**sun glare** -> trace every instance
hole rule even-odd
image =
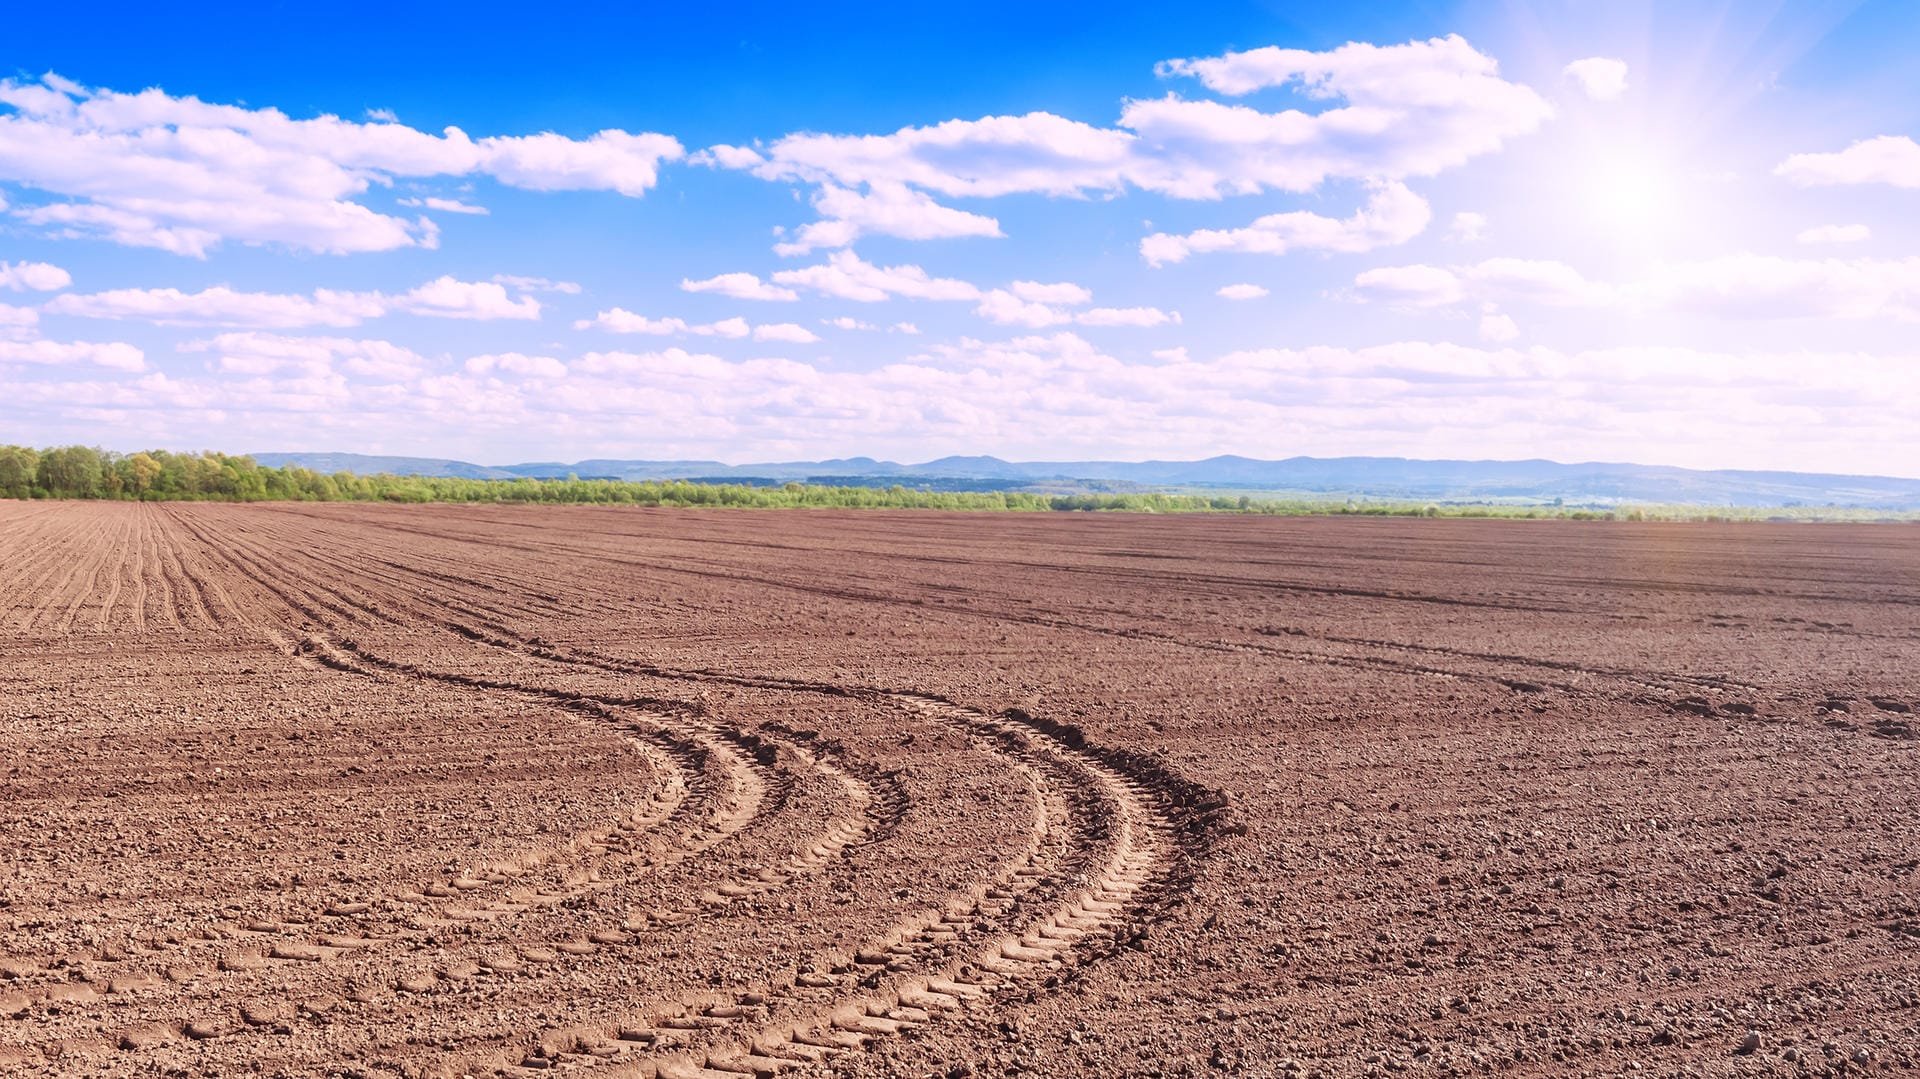
[[[1599,147],[1581,170],[1574,188],[1575,212],[1582,214],[1592,230],[1622,244],[1642,247],[1659,243],[1677,222],[1680,196],[1678,172],[1659,156],[1635,147]]]

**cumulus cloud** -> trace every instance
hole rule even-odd
[[[1147,327],[1180,322],[1180,314],[1169,313],[1154,307],[1116,308],[1105,307],[1074,311],[1024,298],[1017,290],[1020,283],[1016,283],[1014,291],[994,289],[983,295],[974,312],[983,319],[1000,325],[1018,325],[1036,329],[1059,325],[1074,324],[1089,326],[1124,326]],[[1061,303],[1084,303],[1092,297],[1082,288],[1072,294],[1061,290],[1061,285],[1026,289],[1026,295],[1046,294],[1051,287],[1051,294],[1066,297]]]
[[[830,254],[828,262],[802,269],[778,271],[772,275],[773,281],[782,286],[794,286],[857,302],[877,302],[896,297],[936,300],[972,300],[980,297],[980,289],[962,280],[933,277],[917,265],[881,267],[866,262],[853,252],[842,250]]]
[[[684,156],[682,145],[671,136],[649,133],[635,134],[619,130],[604,130],[582,141],[550,133],[525,136],[494,137],[477,140],[482,152],[478,169],[509,185],[535,191],[604,190],[638,198],[657,183],[659,164]]]
[[[0,303],[0,339],[26,340],[35,337],[39,319],[39,312],[35,308],[11,305]]]
[[[359,201],[373,184],[390,185],[395,179],[489,175],[505,184],[535,190],[607,190],[638,197],[655,184],[661,162],[683,157],[682,146],[669,136],[605,130],[583,141],[552,134],[475,138],[454,127],[436,135],[380,118],[362,124],[328,115],[296,120],[277,109],[213,104],[152,89],[132,94],[86,88],[51,74],[38,80],[0,80],[0,153],[0,178],[64,200],[13,209],[20,220],[65,234],[94,237],[201,258],[225,240],[339,254],[433,245],[438,233],[427,219],[410,220],[375,211]]]
[[[58,342],[45,340],[12,341],[0,339],[0,364],[30,364],[48,366],[64,366],[88,364],[124,371],[139,371],[145,368],[144,352],[135,346],[119,342]]]
[[[1857,460],[1862,443],[1884,454],[1920,452],[1920,439],[1908,417],[1920,410],[1920,356],[1847,352],[1737,351],[1639,347],[1578,351],[1400,341],[1368,347],[1269,347],[1205,356],[1173,346],[1139,362],[1114,355],[1072,332],[944,342],[877,366],[852,367],[761,357],[734,361],[681,349],[561,356],[565,377],[521,373],[547,365],[492,362],[385,383],[290,367],[259,375],[214,370],[203,376],[153,373],[133,378],[91,377],[85,366],[23,373],[0,367],[0,395],[25,438],[113,409],[127,431],[149,422],[206,431],[215,412],[229,441],[265,444],[299,430],[334,440],[404,430],[421,452],[477,436],[488,443],[517,434],[584,439],[587,446],[630,446],[634,430],[661,430],[660,455],[707,456],[731,452],[823,456],[874,447],[890,453],[948,438],[1017,455],[1200,457],[1226,443],[1260,456],[1283,456],[1309,444],[1319,453],[1389,453],[1430,457],[1456,452],[1465,415],[1477,453],[1497,457],[1547,456],[1573,460],[1645,458],[1711,465],[1755,430],[1774,432],[1750,467],[1829,467]]]
[[[468,215],[487,215],[491,212],[486,207],[465,203],[458,200],[434,197],[400,199],[398,205]]]
[[[1796,259],[1748,254],[1736,254],[1703,260],[1656,264],[1638,279],[1613,283],[1591,281],[1566,263],[1545,260],[1491,259],[1474,265],[1446,268],[1423,265],[1375,268],[1356,275],[1355,284],[1359,297],[1414,307],[1440,307],[1469,302],[1517,302],[1553,307],[1617,308],[1630,311],[1665,310],[1748,320],[1803,318],[1920,320],[1920,256],[1903,259]]]
[[[1215,57],[1168,61],[1157,69],[1164,76],[1191,76],[1213,91],[1239,97],[1266,88],[1293,86],[1310,99],[1345,103],[1314,114],[1293,110],[1270,114],[1239,106],[1169,98],[1128,103],[1121,124],[1166,149],[1171,162],[1202,168],[1201,175],[1167,179],[1163,185],[1170,195],[1277,188],[1305,192],[1329,178],[1379,179],[1431,175],[1497,149],[1507,140],[1533,131],[1552,114],[1551,106],[1532,89],[1499,78],[1497,63],[1457,35],[1390,46],[1350,43],[1325,53],[1269,47]]]
[[[756,326],[753,331],[753,338],[757,341],[778,341],[792,343],[813,343],[821,340],[818,335],[797,324],[791,323],[776,323]]]
[[[981,318],[1001,325],[1020,325],[1039,328],[1070,322],[1073,316],[1043,303],[1029,301],[1008,290],[994,289],[984,294],[974,312]]]
[[[822,319],[822,324],[845,330],[863,330],[870,331],[878,329],[876,325],[864,322],[849,316],[838,316]]]
[[[88,318],[145,321],[164,326],[198,326],[219,325],[288,328],[314,326],[347,327],[384,314],[388,307],[378,294],[321,289],[309,295],[242,292],[222,285],[190,293],[174,288],[120,289],[96,293],[60,295],[46,305],[49,312]]]
[[[645,334],[664,336],[687,332],[688,325],[684,320],[677,318],[652,318],[629,311],[623,308],[616,307],[610,310],[598,313],[594,318],[578,320],[573,324],[576,329],[596,328],[616,333]]]
[[[1166,312],[1156,307],[1142,306],[1126,308],[1094,308],[1075,314],[1073,322],[1086,326],[1118,326],[1149,327],[1182,322],[1179,312]]]
[[[1248,283],[1237,283],[1224,286],[1216,291],[1216,295],[1226,299],[1237,301],[1246,301],[1265,297],[1269,295],[1269,290],[1260,285]]]
[[[1589,99],[1604,102],[1619,99],[1627,90],[1628,65],[1623,60],[1601,57],[1589,57],[1570,62],[1563,70],[1563,76],[1576,84]]]
[[[691,353],[679,348],[671,348],[659,352],[635,353],[621,351],[588,353],[573,365],[575,371],[599,375],[663,374],[693,371],[724,372],[729,369],[729,363],[716,355]]]
[[[1073,306],[1090,302],[1092,298],[1091,291],[1077,284],[1070,282],[1044,283],[1032,281],[1016,280],[1007,287],[1012,294],[1023,300],[1038,303]]]
[[[538,319],[542,305],[530,297],[510,298],[502,285],[491,282],[467,282],[446,275],[402,294],[319,289],[309,295],[243,292],[222,285],[190,293],[175,288],[123,289],[87,294],[66,293],[45,305],[49,312],[91,318],[145,321],[164,326],[238,326],[262,328],[347,327],[394,312],[477,320]]]
[[[1563,307],[1599,306],[1609,302],[1613,294],[1607,286],[1590,282],[1574,268],[1560,261],[1495,258],[1471,266],[1444,268],[1421,264],[1370,269],[1357,275],[1354,283],[1361,297],[1414,307],[1434,307],[1481,300],[1511,300]]]
[[[317,380],[343,373],[386,381],[402,381],[424,374],[431,366],[429,359],[410,349],[384,340],[284,335],[249,331],[220,334],[211,338],[186,342],[178,347],[182,353],[207,354],[215,371],[251,376],[288,375]]]
[[[391,309],[438,317],[484,320],[531,320],[540,318],[541,304],[529,295],[511,299],[505,287],[497,282],[464,282],[449,276],[442,277],[389,300]]]
[[[47,263],[33,262],[16,263],[0,261],[0,288],[15,290],[52,291],[68,287],[71,283],[71,276],[65,269]]]
[[[574,324],[576,329],[596,328],[615,333],[666,336],[687,334],[735,339],[751,336],[757,340],[775,340],[802,343],[817,341],[818,337],[795,323],[782,323],[752,326],[743,318],[734,317],[705,324],[693,324],[676,317],[652,318],[617,307],[600,313],[595,318],[578,320]]]
[[[1485,214],[1469,211],[1462,211],[1454,214],[1449,229],[1448,238],[1460,242],[1476,242],[1483,238],[1488,221]]]
[[[688,331],[697,335],[708,336],[716,336],[733,339],[746,337],[751,332],[751,328],[745,319],[736,316],[708,324],[688,326]]]
[[[1806,245],[1841,245],[1863,242],[1871,238],[1871,231],[1867,225],[1861,224],[1814,226],[1796,234],[1796,242]]]
[[[1499,78],[1497,64],[1458,36],[1386,46],[1355,43],[1325,52],[1273,48],[1164,62],[1157,69],[1162,77],[1192,77],[1213,92],[1237,97],[1267,87],[1292,86],[1321,108],[1265,112],[1250,106],[1179,96],[1124,101],[1117,127],[1102,127],[1044,112],[945,121],[882,135],[791,134],[760,150],[718,145],[699,155],[704,163],[750,171],[763,179],[814,184],[824,220],[805,227],[783,250],[792,253],[845,244],[867,232],[914,238],[1000,234],[994,219],[941,206],[932,197],[989,198],[1024,193],[1063,196],[1118,193],[1130,187],[1179,198],[1207,199],[1272,190],[1309,192],[1331,178],[1382,182],[1437,173],[1498,149],[1508,140],[1532,132],[1551,115],[1551,106],[1532,89]]]
[[[1279,255],[1298,249],[1355,253],[1406,242],[1424,230],[1432,217],[1428,202],[1397,181],[1375,185],[1367,203],[1347,219],[1333,219],[1302,210],[1262,216],[1246,228],[1227,230],[1200,230],[1183,236],[1156,232],[1140,242],[1141,255],[1153,266],[1184,261],[1190,254],[1228,251]]]
[[[1809,153],[1792,155],[1775,168],[1775,173],[1800,186],[1850,185],[1882,183],[1902,188],[1920,188],[1920,144],[1908,136],[1882,136],[1855,142],[1842,151],[1831,153]]]
[[[552,292],[573,295],[581,294],[582,288],[578,283],[544,278],[501,274],[495,274],[491,280],[519,292]]]
[[[1920,320],[1920,257],[1901,259],[1799,259],[1742,254],[1695,262],[1666,265],[1626,289],[1631,303],[1745,319],[1807,318]]]
[[[1514,320],[1509,316],[1495,312],[1484,313],[1479,322],[1479,335],[1482,340],[1497,343],[1508,342],[1518,337],[1520,331]]]
[[[465,360],[464,369],[477,375],[499,372],[534,378],[553,379],[564,378],[567,374],[566,365],[558,359],[547,356],[531,356],[515,352],[511,353],[478,355]]]
[[[793,290],[764,282],[752,273],[736,272],[722,274],[703,280],[682,279],[681,290],[692,292],[712,292],[740,299],[788,302],[798,300],[798,293]]]
[[[784,256],[804,254],[819,248],[843,248],[866,235],[880,235],[912,240],[967,237],[1000,237],[1004,235],[996,219],[943,206],[924,193],[898,183],[876,183],[865,194],[833,184],[823,185],[814,198],[814,206],[824,219],[802,227],[791,241],[775,244],[776,253]]]

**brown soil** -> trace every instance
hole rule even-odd
[[[1654,525],[1196,517],[687,512],[594,508],[0,504],[0,1072],[10,1075],[844,1075],[848,1076],[1899,1073],[1920,1063],[1920,533],[1908,527]]]

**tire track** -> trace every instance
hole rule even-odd
[[[518,1070],[617,1065],[623,1075],[771,1074],[861,1048],[874,1036],[896,1034],[944,1014],[988,1005],[996,992],[1062,967],[1077,947],[1084,958],[1118,946],[1205,848],[1206,817],[1224,809],[1218,795],[1182,784],[1152,768],[1144,778],[1109,765],[1073,728],[1058,729],[1017,712],[996,716],[927,695],[711,672],[673,671],[573,650],[564,653],[496,628],[498,635],[448,619],[446,627],[482,644],[617,672],[877,699],[953,727],[1008,754],[1030,777],[1051,776],[1032,787],[1038,804],[1029,843],[1008,869],[944,908],[907,918],[851,953],[824,953],[779,985],[718,999],[710,991],[635,1017],[618,1028],[548,1030],[531,1037],[536,1049],[516,1062],[503,1057],[495,1064]],[[1051,901],[1035,916],[1017,919],[1038,897]],[[1181,802],[1195,811],[1181,824],[1173,808]]]
[[[680,907],[650,912],[643,920],[546,947],[527,945],[492,967],[498,975],[516,972],[520,964],[550,963],[625,943],[625,934],[682,924],[741,899],[758,896],[819,868],[850,847],[886,830],[905,810],[898,787],[861,779],[789,743],[776,743],[798,766],[827,776],[838,785],[839,803],[849,809],[835,816],[788,861],[750,878],[728,877]],[[779,804],[769,797],[769,787],[788,784],[771,765],[773,742],[692,720],[693,709],[679,704],[676,716],[653,713],[651,734],[704,761],[719,760],[731,790],[711,818],[688,830],[687,838],[660,856],[642,855],[632,859],[645,869],[676,865],[712,851]],[[529,867],[513,865],[508,872],[423,888],[420,894],[331,904],[320,916],[239,926],[232,939],[272,942],[222,955],[219,968],[230,975],[269,970],[276,964],[321,964],[419,937],[419,932],[381,935],[329,933],[328,919],[364,921],[395,901],[425,902],[438,898],[471,898],[485,885],[506,885]],[[659,702],[618,700],[436,672],[379,657],[349,640],[310,635],[293,650],[321,665],[375,680],[397,677],[449,682],[466,690],[537,697],[581,713],[619,721],[615,708],[631,714]],[[218,549],[233,567],[300,615],[325,623],[322,606],[339,611],[309,578],[281,584],[282,575],[268,575],[261,551],[236,543]],[[470,927],[478,922],[559,904],[605,882],[597,871],[571,876],[572,891],[520,891],[480,909],[441,910],[446,918],[417,920],[421,928]],[[276,1014],[267,1000],[255,999],[242,1005],[242,1027],[213,1015],[186,1019],[174,1026],[124,1036],[121,1041],[158,1044],[283,1024],[245,1020]],[[416,972],[393,979],[402,991],[429,992],[454,971]],[[612,836],[601,833],[573,846],[604,853]],[[657,814],[648,813],[628,825],[654,824]],[[184,526],[210,548],[208,537],[192,524]],[[374,609],[334,594],[349,609]],[[127,991],[154,987],[128,982]],[[348,986],[349,997],[365,991]]]
[[[535,1051],[505,1069],[512,1072],[611,1067],[610,1074],[673,1077],[766,1076],[864,1049],[873,1038],[896,1035],[947,1016],[991,1007],[994,995],[1104,954],[1128,940],[1128,932],[1160,902],[1179,868],[1179,831],[1165,795],[1028,720],[985,713],[910,694],[893,694],[894,702],[911,713],[956,727],[997,748],[1031,779],[1033,821],[1027,845],[994,877],[941,908],[910,915],[851,952],[825,952],[784,980],[756,991],[689,996],[674,1006],[652,1010],[614,1028],[552,1030],[534,1037]]]
[[[724,1000],[707,991],[676,1006],[639,1015],[619,1029],[551,1030],[535,1036],[536,1053],[514,1061],[509,1053],[494,1063],[537,1070],[595,1062],[668,1072],[719,1065],[734,1071],[772,1071],[856,1047],[875,1033],[893,1033],[938,1014],[989,1001],[994,992],[1060,965],[1069,953],[1091,954],[1119,945],[1125,927],[1144,913],[1184,859],[1167,797],[1088,752],[1027,718],[999,717],[913,694],[703,671],[675,671],[575,650],[560,651],[485,617],[477,626],[452,612],[481,613],[456,600],[435,596],[436,613],[416,605],[416,612],[468,640],[534,658],[619,673],[876,699],[955,727],[1011,757],[1034,780],[1035,824],[1028,845],[1000,874],[941,909],[909,917],[851,953],[822,953],[784,982]],[[694,912],[687,908],[621,927],[634,932],[673,924]],[[733,890],[751,895],[770,882],[740,882],[702,897],[710,902]],[[844,832],[835,827],[826,846],[807,850],[802,858],[823,859]]]

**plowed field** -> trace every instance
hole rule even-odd
[[[1008,1075],[1896,1073],[1920,1064],[1920,531],[1908,527],[1663,525],[1136,516],[674,511],[582,508],[0,503],[0,1072],[10,1075]]]

